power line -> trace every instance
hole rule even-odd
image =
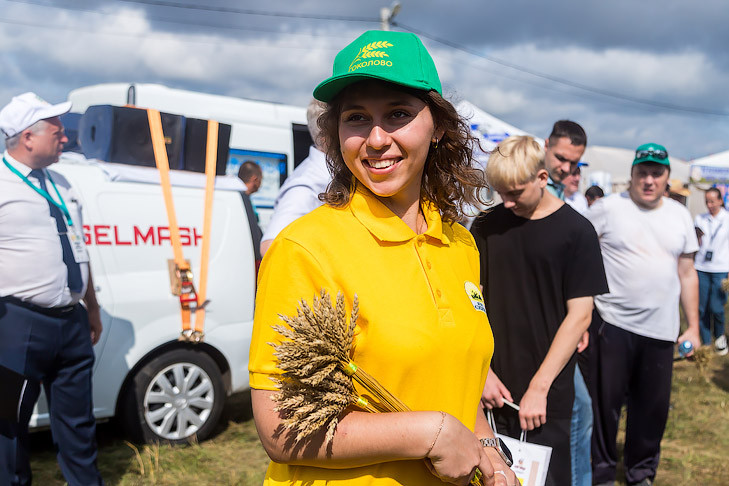
[[[681,105],[625,95],[617,92],[580,83],[538,71],[492,56],[487,55],[473,49],[401,23],[393,21],[391,24],[451,48],[522,73],[568,87],[577,89],[587,93],[625,102],[667,110],[671,110],[700,115],[721,116],[729,116],[727,112]],[[119,2],[192,10],[234,14],[321,20],[364,22],[374,23],[380,21],[373,18],[346,16],[331,16],[315,14],[301,14],[285,13],[227,7],[220,7],[195,4],[187,4],[165,0],[118,0]],[[92,11],[71,7],[42,4],[31,0],[6,0],[13,2],[49,6],[65,9],[83,11],[106,15],[115,15],[96,11]],[[266,31],[265,29],[204,24],[195,21],[194,25],[206,25],[210,27],[244,30],[251,30]],[[159,21],[184,24],[191,24],[184,21],[151,18]],[[509,78],[505,73],[491,73],[502,77]],[[524,80],[519,80],[524,83],[531,84]],[[0,22],[11,22],[0,19]],[[267,31],[278,33],[278,31]],[[542,88],[546,87],[537,85]]]
[[[192,25],[200,27],[210,27],[216,29],[222,29],[246,32],[264,32],[272,34],[281,34],[280,29],[274,28],[254,27],[238,25],[223,25],[219,23],[202,22],[198,19],[190,20],[177,19],[173,20],[154,16],[147,13],[145,19],[168,24],[188,25]],[[7,2],[17,3],[34,6],[55,8],[61,10],[69,10],[73,12],[81,12],[96,15],[103,15],[108,17],[134,19],[138,18],[130,15],[124,15],[79,7],[70,5],[55,5],[37,0],[4,0]],[[20,25],[25,25],[30,27],[59,28],[58,26],[52,25],[48,26],[30,23],[23,21],[16,21]],[[287,32],[286,35],[296,36],[313,37],[310,33]],[[135,37],[152,36],[156,34],[154,31],[143,35],[131,34],[127,37]],[[114,34],[107,32],[85,30],[84,32],[91,34],[95,32],[106,34]],[[340,36],[327,36],[325,36],[334,39],[350,39]],[[195,43],[203,41],[197,40],[187,40],[183,38],[182,40]],[[13,23],[12,21],[0,19],[0,23]],[[219,41],[206,41],[203,43],[219,43]],[[61,30],[76,30],[68,28],[60,27]],[[330,50],[336,50],[333,46]],[[124,33],[119,33],[119,35],[124,35]]]
[[[556,83],[547,84],[541,83],[536,80],[502,72],[491,69],[481,63],[481,59],[476,58],[466,61],[471,68],[479,70],[491,76],[509,80],[529,86],[538,89],[587,100],[594,102],[615,106],[619,106],[634,110],[639,110],[644,112],[651,107],[653,112],[657,112],[662,110],[656,107],[638,106],[634,103],[624,100],[595,96],[594,93],[571,90],[567,87]],[[444,62],[453,63],[453,58],[440,58]],[[699,116],[705,115],[698,113],[686,113],[686,115]]]
[[[274,28],[263,28],[258,26],[254,27],[238,25],[225,25],[218,23],[202,22],[198,19],[189,21],[181,19],[175,19],[163,18],[151,15],[146,11],[145,18],[152,21],[159,22],[183,25],[190,25],[208,27],[219,29],[242,31],[263,32],[275,34],[281,34],[280,29]],[[9,2],[35,6],[55,8],[61,10],[66,10],[113,17],[118,18],[137,18],[128,15],[124,15],[79,7],[70,5],[57,5],[37,0],[4,0]],[[308,33],[287,32],[286,35],[313,37]],[[334,36],[326,35],[326,37],[340,39],[346,39],[342,36]],[[318,38],[324,35],[317,35]]]
[[[131,33],[126,31],[91,30],[81,28],[77,26],[72,26],[52,24],[43,24],[14,19],[6,19],[0,18],[0,24],[7,24],[14,27],[33,27],[52,30],[72,31],[72,32],[91,35],[102,35],[144,39],[150,38],[165,41],[183,42],[197,44],[206,44],[218,46],[223,42],[219,39],[211,40],[198,38],[194,39],[188,36],[171,38],[176,34],[160,32]],[[303,45],[301,43],[282,45],[274,45],[263,43],[259,41],[247,42],[241,40],[227,41],[225,42],[233,42],[238,45],[244,46],[273,48],[298,49],[311,50],[311,46]],[[336,47],[322,47],[320,48],[335,51]]]
[[[153,6],[170,7],[184,9],[225,13],[232,13],[250,15],[305,19],[342,21],[359,22],[372,22],[379,23],[381,19],[372,17],[334,16],[333,15],[284,13],[227,7],[222,7],[194,4],[188,4],[164,0],[119,0],[117,1],[128,3],[143,4]]]
[[[580,83],[575,82],[537,71],[491,56],[483,54],[475,50],[448,40],[434,36],[421,30],[393,21],[393,25],[436,42],[497,64],[537,77],[585,91],[596,94],[625,101],[659,108],[698,114],[718,116],[729,116],[728,112],[710,110],[704,108],[690,107],[630,96],[604,89],[594,87]]]
[[[728,112],[711,110],[704,108],[687,106],[630,96],[609,90],[591,86],[537,71],[505,60],[483,54],[475,50],[451,41],[436,36],[393,20],[391,24],[403,29],[447,46],[529,75],[595,94],[624,101],[658,108],[697,114],[717,116],[729,116]],[[337,20],[367,22],[377,21],[370,18],[360,17],[349,17],[303,14],[292,14],[225,7],[217,7],[194,4],[186,4],[165,0],[118,0],[123,2],[197,10],[254,15],[322,20]]]

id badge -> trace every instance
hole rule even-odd
[[[713,257],[713,251],[707,251],[705,254],[705,256],[704,261],[709,262],[711,262]]]
[[[87,249],[82,236],[75,231],[75,227],[71,227],[66,234],[69,240],[75,262],[78,263],[89,263],[89,257]]]

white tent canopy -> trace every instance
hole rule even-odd
[[[695,159],[691,163],[691,182],[696,183],[718,183],[725,184],[729,183],[729,150],[722,152]]]
[[[692,214],[699,214],[705,212],[706,208],[704,200],[704,191],[713,186],[718,187],[724,195],[726,204],[727,194],[729,191],[729,151],[722,152],[695,159],[691,161],[690,175],[692,191],[688,201],[688,206]]]
[[[465,100],[458,103],[455,107],[458,113],[469,123],[473,135],[477,136],[484,151],[483,153],[475,154],[477,160],[484,168],[489,154],[496,146],[499,142],[508,137],[514,135],[529,135],[528,133],[509,124],[482,110],[471,103]]]

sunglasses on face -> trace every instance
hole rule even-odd
[[[649,157],[653,157],[662,160],[666,159],[669,156],[665,150],[658,150],[650,149],[648,150],[644,150],[636,151],[636,158],[641,159]]]

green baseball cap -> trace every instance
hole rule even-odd
[[[670,167],[670,164],[667,151],[665,147],[659,144],[653,143],[649,143],[639,146],[636,150],[635,156],[632,165],[648,162],[653,162],[668,166]]]
[[[314,90],[313,97],[321,101],[329,102],[343,89],[353,83],[367,79],[381,80],[412,88],[429,91],[434,90],[442,95],[442,88],[434,62],[419,38],[413,33],[374,30],[366,32],[339,52],[334,61],[332,76],[319,84]]]

